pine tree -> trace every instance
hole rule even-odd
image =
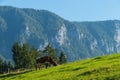
[[[13,59],[15,64],[15,68],[19,69],[20,67],[21,69],[22,63],[21,59],[22,61],[21,49],[22,51],[21,47],[18,42],[15,42],[13,45],[12,49],[13,55]]]
[[[67,58],[65,54],[63,53],[65,52],[61,52],[59,59],[59,63],[62,64],[67,62]]]
[[[0,58],[0,73],[3,73],[3,67],[2,69],[3,63],[3,61],[1,57]]]
[[[29,69],[35,67],[36,58],[39,52],[37,51],[38,50],[33,47],[31,48],[29,44],[28,43],[24,43],[21,47],[18,43],[17,41],[13,46],[12,48],[14,63],[15,61],[15,67],[18,69],[22,68],[23,69]]]
[[[39,50],[37,53],[36,58],[40,58],[40,57],[44,56],[43,53],[43,51]]]
[[[29,58],[30,56],[30,67],[36,67],[36,59],[39,53],[39,52],[36,48],[32,47],[30,51]]]
[[[4,61],[3,64],[3,72],[7,72],[8,66],[6,61]]]
[[[8,65],[7,63],[8,67],[8,73],[10,73],[10,72],[13,68],[13,66],[11,62],[12,61],[8,61]]]
[[[46,49],[42,52],[45,53],[46,56],[50,56],[56,61],[58,61],[57,56],[57,52],[54,48],[53,49],[49,43],[45,48]]]
[[[30,52],[29,54],[30,50],[30,47],[28,43],[24,43],[26,44],[23,44],[22,49],[22,68],[29,68],[30,64]]]

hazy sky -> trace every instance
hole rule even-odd
[[[64,18],[71,21],[89,21],[108,20],[112,19],[110,20],[119,19],[120,21],[120,0],[0,0],[0,5],[6,5],[18,7],[23,8],[30,8],[39,9],[43,9],[51,11]]]

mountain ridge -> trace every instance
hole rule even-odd
[[[49,43],[50,43],[52,47],[57,49],[59,50],[63,50],[66,54],[70,62],[71,61],[75,61],[75,60],[87,58],[96,56],[103,55],[111,53],[115,53],[120,51],[120,37],[119,39],[120,33],[120,20],[108,20],[104,21],[80,22],[70,21],[66,20],[55,14],[51,12],[44,10],[39,10],[22,8],[18,8],[6,6],[0,6],[0,37],[1,35],[0,42],[0,54],[7,59],[12,58],[12,55],[11,48],[14,42],[17,41],[21,44],[25,43],[26,42],[30,43],[31,46],[35,46],[37,49],[42,50],[43,50],[45,46]]]

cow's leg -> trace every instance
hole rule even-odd
[[[37,65],[36,63],[35,68],[37,71]]]
[[[36,66],[36,70],[37,70],[39,66],[38,67],[39,64],[37,62]]]
[[[40,62],[38,66],[39,70],[41,69],[41,65]]]

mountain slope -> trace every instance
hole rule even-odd
[[[120,78],[120,67],[119,69],[120,63],[120,54],[111,54],[113,55],[103,56],[101,58],[101,56],[90,59],[84,60],[79,61],[66,64],[57,66],[56,67],[52,67],[47,69],[37,70],[25,73],[18,74],[4,75],[0,76],[0,79],[11,80],[21,80],[19,79],[26,80],[119,80]]]
[[[38,50],[43,50],[45,46],[49,43],[50,43],[52,47],[65,52],[67,56],[69,61],[73,61],[75,60],[87,58],[96,56],[103,55],[111,53],[115,53],[120,51],[120,21],[118,20],[99,21],[91,22],[73,22],[66,20],[51,12],[45,10],[25,9],[18,8],[7,6],[0,6],[0,55],[5,58],[8,59],[12,59],[12,54],[11,50],[13,43],[17,41],[22,44],[26,42],[30,43],[31,46],[35,46]]]

